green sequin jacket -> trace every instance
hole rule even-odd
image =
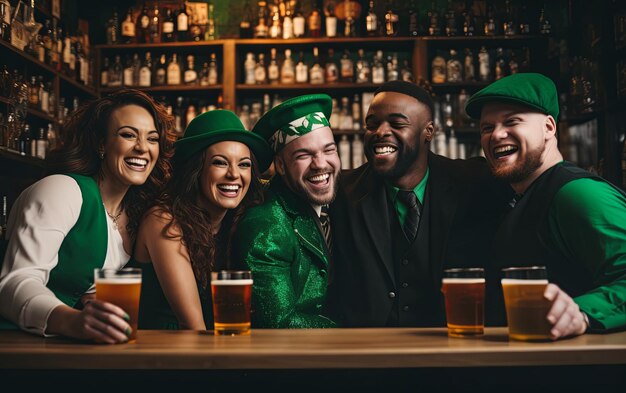
[[[261,205],[249,209],[238,225],[235,248],[233,247],[233,261],[246,263],[252,272],[254,282],[252,298],[252,326],[258,328],[317,328],[334,327],[335,323],[323,315],[323,306],[325,302],[329,256],[315,213],[309,204],[290,191],[279,178],[275,177],[271,182],[265,202]]]

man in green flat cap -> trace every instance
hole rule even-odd
[[[252,316],[253,328],[317,328],[332,327],[336,324],[324,315],[323,306],[325,302],[328,266],[331,258],[330,227],[325,207],[335,199],[340,162],[335,141],[328,120],[332,107],[331,98],[324,94],[312,94],[289,99],[266,113],[257,123],[252,131],[264,137],[276,152],[274,163],[276,175],[271,179],[265,202],[261,205],[249,209],[238,225],[233,261],[246,263],[253,275]]]
[[[588,331],[605,331],[626,328],[626,193],[599,177],[563,160],[557,141],[557,121],[559,110],[556,87],[549,78],[537,73],[521,73],[500,79],[472,96],[466,106],[466,111],[471,117],[480,119],[481,144],[493,175],[510,183],[516,194],[511,209],[504,217],[497,231],[492,251],[494,268],[535,265],[546,266],[550,282],[543,296],[553,303],[546,317],[551,326],[552,340],[582,334]],[[488,305],[487,312],[496,312],[503,316],[501,289],[498,282],[487,283],[488,299],[498,299],[498,304]]]

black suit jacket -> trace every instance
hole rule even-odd
[[[333,231],[334,258],[329,270],[328,310],[342,326],[365,327],[377,327],[386,326],[394,301],[392,293],[396,291],[391,233],[390,203],[383,179],[366,164],[357,169],[342,172],[338,194],[330,212]],[[438,292],[429,294],[437,304],[425,315],[420,316],[420,326],[436,326],[445,321],[442,297],[439,291],[443,267],[479,266],[483,264],[488,242],[495,227],[495,222],[511,192],[509,186],[495,181],[490,175],[484,159],[452,160],[429,153],[429,177],[427,185],[428,202],[424,209],[429,209],[429,254],[430,278]]]

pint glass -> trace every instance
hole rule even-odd
[[[94,273],[96,289],[96,298],[114,304],[122,309],[129,315],[130,319],[129,323],[131,327],[132,332],[128,342],[135,342],[138,324],[138,315],[142,278],[141,269],[137,268],[124,268],[119,270],[111,269],[95,269]]]
[[[246,335],[250,334],[250,319],[252,286],[253,282],[251,272],[249,271],[233,271],[224,270],[211,273],[211,285],[214,319],[214,335]]]
[[[459,268],[444,270],[442,282],[442,289],[445,299],[446,316],[448,329],[448,335],[454,337],[462,337],[474,335],[480,335],[484,333],[484,312],[485,280],[484,269],[480,268]]]
[[[532,341],[550,340],[551,325],[547,319],[547,315],[553,303],[543,297],[548,282],[546,268],[542,266],[533,266],[531,267],[515,267],[503,269],[502,287],[504,296],[510,338],[515,340]]]

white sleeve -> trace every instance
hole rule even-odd
[[[29,332],[45,336],[47,320],[52,310],[63,303],[47,288],[50,272],[58,264],[58,252],[65,237],[78,220],[82,204],[82,196],[79,186],[73,178],[63,175],[51,175],[37,182],[22,192],[11,209],[7,226],[7,234],[9,241],[0,273],[0,314]]]

